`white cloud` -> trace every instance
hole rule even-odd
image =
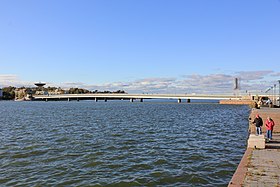
[[[227,92],[231,92],[233,85],[233,79],[232,75],[220,74],[218,74],[202,75],[195,74],[193,75],[184,76],[187,77],[183,80],[182,80],[180,84],[181,88],[185,88],[187,91],[187,93],[193,93],[191,92],[202,93],[216,93]]]
[[[14,86],[16,87],[29,86],[33,86],[34,84],[30,82],[20,80],[17,75],[7,74],[0,74],[0,87]]]
[[[271,76],[274,77],[278,77],[278,81],[280,78],[280,72],[274,72],[276,73],[272,73]]]
[[[274,77],[280,74],[279,72],[267,71],[243,71],[241,72],[237,72],[233,74],[216,74],[202,75],[198,74],[188,75],[183,76],[180,78],[157,78],[157,77],[141,79],[133,81],[121,82],[115,82],[103,84],[98,84],[94,85],[86,84],[82,82],[67,82],[58,84],[56,83],[47,83],[47,86],[54,86],[61,87],[66,89],[68,88],[75,87],[84,88],[90,90],[96,90],[103,91],[108,90],[110,91],[123,90],[129,93],[199,93],[228,93],[230,94],[234,92],[233,90],[234,78],[238,77],[241,81],[241,93],[246,91],[254,93],[259,93],[263,92],[268,87],[278,82]],[[14,86],[18,87],[23,86],[33,86],[33,83],[20,80],[16,75],[0,75],[0,86]],[[273,80],[270,78],[274,76]]]
[[[236,72],[236,76],[241,78],[243,80],[247,81],[258,80],[258,81],[265,78],[267,76],[269,76],[273,74],[273,71],[242,71],[240,72]]]

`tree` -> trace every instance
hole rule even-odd
[[[113,93],[125,93],[125,91],[123,90],[118,90]]]
[[[17,88],[13,87],[9,86],[10,87],[5,87],[2,89],[3,93],[3,95],[2,99],[5,100],[10,100],[15,99],[15,89]]]

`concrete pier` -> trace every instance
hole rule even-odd
[[[280,135],[278,134],[273,136],[273,141],[269,143],[266,143],[266,149],[253,149],[251,154],[249,158],[246,175],[243,184],[245,186],[265,186],[269,187],[280,186]]]
[[[280,186],[280,108],[264,108],[258,109],[252,109],[250,116],[251,122],[255,117],[258,113],[265,123],[266,118],[269,116],[274,120],[275,124],[273,132],[272,140],[264,142],[264,150],[263,147],[263,143],[266,131],[265,124],[262,128],[263,135],[257,137],[255,134],[256,130],[254,125],[251,123],[249,123],[249,129],[250,135],[248,141],[248,147],[230,182],[228,186],[232,187],[235,186],[243,186],[247,187],[256,186],[262,186],[266,187],[275,186]]]
[[[252,100],[220,100],[219,104],[220,102],[220,104],[224,104],[239,105],[251,105],[255,102]]]

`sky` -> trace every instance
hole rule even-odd
[[[77,87],[92,90],[124,90],[129,93],[232,93],[234,78],[238,78],[240,83],[240,92],[247,93],[263,93],[267,88],[277,84],[280,76],[280,0],[274,0],[108,0],[0,0],[0,87],[10,86],[32,86],[34,82],[46,82],[48,86],[55,86],[64,88]]]

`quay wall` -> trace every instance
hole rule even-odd
[[[221,104],[225,104],[240,105],[250,105],[254,104],[254,101],[252,100],[220,100],[219,104],[220,103]]]

